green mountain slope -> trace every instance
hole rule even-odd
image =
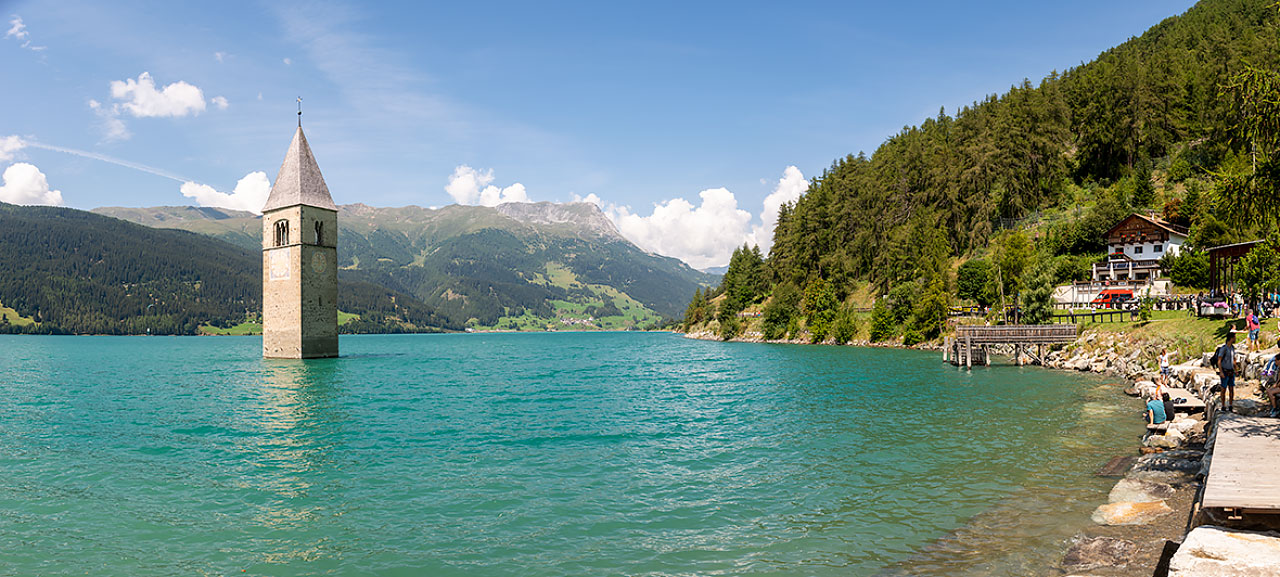
[[[1191,226],[1193,239],[1201,222],[1237,231],[1243,223],[1222,227],[1217,198],[1209,195],[1221,171],[1236,172],[1249,152],[1249,139],[1237,129],[1251,108],[1240,105],[1230,87],[1233,77],[1250,66],[1273,72],[1280,68],[1280,18],[1272,0],[1204,0],[1180,16],[1172,17],[1088,63],[1048,77],[1035,86],[1025,80],[1005,94],[966,106],[953,116],[943,113],[888,139],[870,156],[851,154],[835,161],[797,202],[782,209],[769,262],[771,277],[803,287],[820,278],[833,283],[842,298],[857,280],[872,280],[882,295],[895,285],[929,281],[951,266],[947,259],[980,255],[1001,229],[1029,229],[1028,236],[1039,239],[1040,260],[1077,256],[1079,261],[1053,270],[1057,281],[1079,278],[1086,269],[1079,265],[1106,249],[1100,233],[1129,211],[1153,211],[1176,223]]]
[[[437,209],[417,207],[379,208],[358,204],[339,207],[339,262],[344,269],[381,286],[410,293],[451,318],[478,328],[530,329],[583,327],[616,328],[645,326],[680,314],[688,294],[715,281],[717,277],[696,271],[676,259],[646,253],[619,235],[605,215],[594,204],[515,203],[492,207],[452,205]],[[187,207],[128,208],[105,207],[94,212],[156,227],[187,230],[208,234],[251,250],[259,246],[260,219],[250,213],[219,209]]]
[[[1027,81],[949,115],[944,113],[890,137],[869,157],[861,153],[837,159],[796,202],[782,207],[768,261],[745,250],[736,251],[720,288],[696,293],[686,312],[686,330],[712,330],[729,339],[749,329],[771,339],[786,337],[843,343],[861,333],[876,341],[899,339],[908,345],[938,337],[949,328],[949,304],[1010,305],[1011,320],[995,306],[986,321],[1046,323],[1052,318],[1052,286],[1089,278],[1090,265],[1107,255],[1106,231],[1132,212],[1149,213],[1190,229],[1186,244],[1178,255],[1160,258],[1168,277],[1182,289],[1209,289],[1205,248],[1274,234],[1280,195],[1280,6],[1272,0],[1203,0],[1182,15],[1170,18],[1086,64],[1049,76],[1035,86]],[[1273,290],[1274,252],[1261,249],[1239,263],[1238,288],[1254,298]]]
[[[187,231],[154,229],[84,211],[49,207],[23,207],[0,203],[0,303],[28,322],[12,322],[8,313],[0,318],[0,332],[131,334],[196,334],[202,325],[229,327],[255,316],[261,309],[261,254]],[[340,273],[339,308],[359,318],[344,325],[344,332],[384,332],[461,328],[411,296],[369,283],[357,274]]]

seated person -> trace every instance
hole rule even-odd
[[[1175,408],[1170,396],[1167,392],[1161,394],[1162,403],[1165,413],[1165,418],[1172,421],[1175,417]]]
[[[1164,404],[1162,400],[1153,394],[1146,405],[1146,419],[1149,424],[1157,425],[1162,424],[1167,420]]]

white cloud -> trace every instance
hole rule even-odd
[[[136,80],[112,81],[110,85],[112,97],[125,102],[116,106],[136,117],[179,117],[198,114],[206,109],[206,103],[201,89],[184,81],[175,82],[158,89],[154,80],[148,72],[143,72]]]
[[[700,193],[701,203],[698,207],[683,198],[675,198],[656,205],[650,216],[632,214],[627,207],[610,206],[606,212],[617,226],[621,234],[646,250],[678,258],[698,269],[723,265],[728,262],[733,250],[749,240],[748,229],[752,217],[749,212],[739,209],[735,195],[725,188],[706,189]]]
[[[292,59],[285,57],[287,58],[283,58],[283,63],[288,66],[293,64],[292,63]]]
[[[61,192],[57,190],[50,190],[46,176],[35,166],[27,163],[17,163],[8,167],[3,174],[4,183],[0,188],[0,201],[14,204],[29,205],[48,205],[59,206],[63,204]]]
[[[179,190],[184,196],[195,199],[200,206],[217,207],[247,211],[260,214],[262,208],[265,204],[270,192],[271,184],[264,171],[258,171],[250,173],[238,181],[233,192],[229,193],[220,192],[210,186],[189,181],[182,184]]]
[[[99,118],[103,128],[104,136],[103,140],[107,142],[112,142],[129,139],[132,135],[124,123],[118,116],[118,110],[112,107],[106,107],[94,99],[90,99],[87,104]]]
[[[257,95],[257,99],[258,101],[262,101],[263,100],[263,96],[262,92],[259,92]]]
[[[13,135],[14,136],[0,137],[0,162],[7,162],[13,160],[15,153],[26,147],[26,144],[19,136]]]
[[[698,269],[727,265],[734,250],[746,244],[759,246],[765,253],[771,248],[773,228],[776,224],[778,208],[784,203],[795,200],[807,189],[808,183],[798,168],[788,165],[774,190],[763,201],[760,221],[754,223],[750,212],[740,209],[735,194],[724,188],[707,189],[699,194],[701,200],[698,206],[682,198],[676,198],[657,204],[649,216],[631,213],[630,208],[610,205],[604,211],[618,228],[621,234],[645,250],[677,258]],[[581,200],[590,202],[591,195]]]
[[[603,208],[604,204],[601,198],[593,192],[584,197],[576,194],[572,194],[573,202],[582,202],[591,203]]]
[[[221,52],[215,52],[214,57],[217,62],[221,63],[223,62],[226,55],[225,53]]]
[[[779,209],[783,204],[797,200],[807,190],[809,183],[804,177],[801,171],[795,166],[788,166],[779,180],[773,192],[764,199],[760,216],[761,224],[753,228],[752,243],[760,247],[763,252],[767,254],[771,250],[774,230],[776,226]]]
[[[7,38],[11,37],[21,41],[29,38],[29,34],[26,30],[26,27],[21,17],[14,15],[10,21],[11,27],[7,32],[5,36]]]
[[[22,43],[22,48],[38,52],[46,49],[46,46],[36,46],[32,44],[29,33],[26,29],[26,26],[20,16],[14,15],[10,21],[11,26],[5,35],[5,38],[12,38]]]
[[[225,110],[228,108],[229,104],[228,100],[223,96],[217,96],[210,99],[210,102],[220,110]]]
[[[499,204],[510,202],[530,202],[524,185],[518,182],[504,188],[500,188],[491,184],[494,179],[493,170],[478,171],[467,165],[458,165],[444,188],[457,204],[470,205],[495,206]]]

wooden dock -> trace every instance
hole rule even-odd
[[[1233,413],[1221,413],[1216,424],[1216,437],[1208,476],[1205,485],[1202,502],[1203,509],[1219,509],[1236,518],[1244,514],[1280,514],[1280,454],[1280,419],[1246,417]]]
[[[1078,330],[1075,325],[1011,325],[989,326],[963,325],[957,327],[955,337],[947,340],[944,346],[944,359],[958,366],[972,367],[975,357],[981,357],[983,364],[989,364],[989,345],[1015,345],[1015,357],[1020,358],[1025,347],[1032,346],[1037,347],[1036,359],[1043,359],[1043,355],[1039,348],[1047,344],[1057,344],[1074,342]]]
[[[1174,404],[1175,410],[1183,413],[1193,413],[1204,412],[1206,408],[1205,402],[1189,390],[1173,387],[1166,387],[1164,390],[1170,397]],[[1184,400],[1178,403],[1178,399]],[[1172,420],[1172,415],[1168,417]]]

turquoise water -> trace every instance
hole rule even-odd
[[[1116,388],[1080,375],[1007,366],[958,372],[932,352],[703,342],[665,334],[559,333],[342,337],[343,358],[307,362],[262,360],[258,337],[0,337],[0,575],[401,575],[560,576],[573,575],[933,575],[1044,574],[1111,485],[1091,473],[1115,453],[1131,451],[1139,428]]]

